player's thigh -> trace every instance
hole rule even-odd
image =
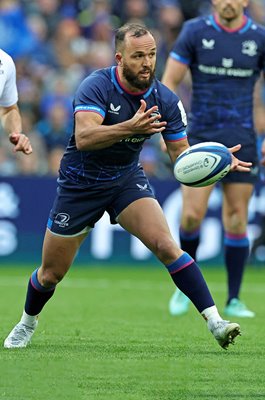
[[[182,202],[183,200],[182,213],[181,218],[182,222],[188,223],[194,220],[195,221],[199,222],[203,219],[205,215],[207,210],[209,197],[214,187],[214,185],[199,188],[195,188],[183,185],[181,186],[182,194]]]
[[[79,248],[82,242],[87,235],[87,233],[74,236],[64,236],[56,235],[51,232],[47,228],[45,235],[43,246],[42,257],[41,274],[48,275],[52,275],[58,279],[58,282],[64,276],[70,267]]]
[[[223,216],[223,223],[225,230],[231,232],[240,233],[244,233],[246,228],[248,217],[248,208],[249,202],[253,192],[254,187],[252,183],[224,183],[223,186],[223,208],[222,212]]]
[[[166,264],[172,262],[182,254],[182,252],[174,240],[170,232],[166,219],[160,206],[156,200],[152,198],[141,198],[128,205],[120,214],[118,218],[118,223],[130,233],[139,238],[151,251],[155,253],[160,260]]]

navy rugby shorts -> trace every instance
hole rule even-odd
[[[251,130],[244,129],[240,128],[239,130],[216,130],[211,132],[207,131],[198,135],[194,135],[188,134],[188,140],[190,145],[208,141],[213,141],[218,142],[230,147],[240,144],[242,145],[241,149],[238,152],[234,153],[235,157],[243,161],[252,162],[251,172],[236,172],[238,171],[229,172],[223,179],[222,177],[221,183],[246,183],[255,184],[259,177],[259,163],[258,159],[255,133]]]
[[[62,236],[76,236],[82,233],[89,232],[103,215],[106,210],[110,217],[110,221],[113,225],[117,223],[117,218],[122,211],[135,200],[148,197],[155,198],[155,196],[141,166],[135,171],[129,173],[122,177],[112,181],[92,184],[86,188],[82,188],[78,187],[69,189],[61,186],[57,187],[57,195],[48,219],[47,228],[55,234]]]

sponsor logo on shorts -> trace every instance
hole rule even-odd
[[[58,227],[64,228],[68,226],[69,225],[68,222],[70,218],[69,214],[65,213],[61,213],[57,214],[54,220],[55,225],[56,224],[60,226]]]

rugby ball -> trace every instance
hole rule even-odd
[[[232,160],[232,156],[227,147],[217,142],[202,142],[202,143],[194,145],[190,147],[179,155],[174,165],[174,176],[179,182],[185,185],[195,187],[201,187],[210,185],[222,179],[230,170]]]

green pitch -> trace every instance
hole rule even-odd
[[[244,281],[242,299],[258,314],[254,320],[240,319],[242,335],[228,351],[223,350],[208,331],[205,323],[192,306],[187,315],[176,318],[169,315],[167,306],[174,287],[166,271],[161,268],[142,267],[115,269],[109,266],[90,269],[73,267],[65,279],[59,286],[55,295],[47,305],[41,316],[38,328],[33,338],[31,346],[25,349],[8,350],[0,348],[0,400],[7,400],[192,400],[246,400],[265,399],[264,373],[265,367],[264,332],[265,308],[264,302],[265,284],[265,269],[248,268]],[[0,269],[1,315],[0,331],[2,341],[21,316],[27,282],[31,270],[9,267]],[[226,292],[224,271],[208,268],[203,271],[218,306],[222,310]]]

